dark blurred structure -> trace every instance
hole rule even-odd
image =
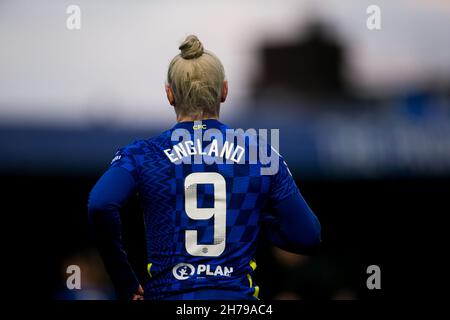
[[[348,96],[347,84],[344,75],[347,56],[344,43],[335,36],[325,24],[318,21],[307,26],[304,34],[297,42],[278,45],[264,45],[260,52],[262,61],[261,75],[256,82],[254,88],[254,98],[270,98],[270,94],[285,95],[295,98],[299,98],[311,100],[321,100],[342,99]]]

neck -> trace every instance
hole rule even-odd
[[[177,122],[188,122],[205,120],[212,119],[217,120],[220,118],[217,116],[177,116]]]

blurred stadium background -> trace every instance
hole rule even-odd
[[[322,222],[324,246],[320,253],[310,258],[287,253],[261,244],[256,278],[265,299],[353,299],[378,298],[389,293],[395,256],[413,246],[415,252],[422,252],[421,234],[405,239],[401,232],[415,233],[409,226],[420,214],[432,218],[449,211],[450,171],[450,5],[448,1],[401,0],[397,1],[334,0],[194,1],[13,1],[3,0],[0,5],[0,187],[6,203],[3,210],[5,231],[13,231],[7,244],[12,256],[5,262],[19,275],[11,281],[22,280],[44,299],[108,299],[113,297],[110,284],[90,239],[87,226],[86,205],[89,190],[108,165],[117,148],[139,138],[152,136],[174,124],[174,114],[166,102],[163,88],[168,62],[178,52],[177,45],[188,34],[197,34],[207,48],[215,52],[223,60],[230,86],[230,99],[222,108],[222,121],[239,128],[280,128],[281,150],[303,194]],[[146,277],[142,224],[138,201],[133,199],[123,214],[124,237],[132,261],[141,279]],[[83,291],[67,291],[65,268],[71,264],[81,265]],[[373,292],[366,289],[366,267],[371,264],[380,265],[382,272],[382,292]],[[382,30],[371,31],[366,28],[366,7],[372,4],[380,5]],[[81,7],[81,30],[66,30],[66,7],[75,3]],[[11,230],[9,221],[18,227]]]

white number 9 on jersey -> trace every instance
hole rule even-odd
[[[199,172],[189,174],[185,179],[184,187],[185,189],[185,210],[188,216],[194,220],[204,220],[214,218],[214,244],[198,244],[198,230],[185,230],[185,248],[190,255],[197,256],[205,256],[216,257],[223,253],[225,248],[226,228],[226,183],[224,177],[218,173],[210,172]],[[214,208],[197,208],[197,184],[214,184]]]

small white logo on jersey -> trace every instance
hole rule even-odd
[[[118,155],[116,156],[112,159],[111,164],[116,161],[120,159],[121,159],[121,155]]]
[[[195,269],[193,265],[186,263],[180,263],[175,266],[174,267],[172,271],[175,278],[179,280],[185,280],[187,279],[195,273]]]

